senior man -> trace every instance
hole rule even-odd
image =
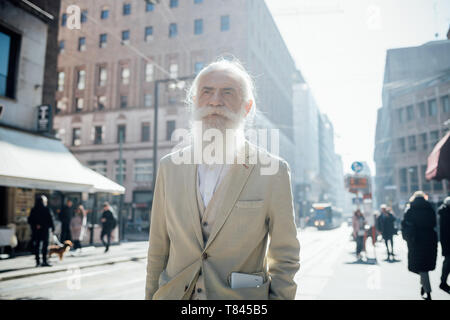
[[[201,144],[202,134],[192,132],[192,145],[162,158],[157,175],[151,218],[145,298],[150,299],[246,299],[253,300],[276,299],[294,299],[297,288],[294,277],[299,268],[299,257],[300,247],[295,226],[289,166],[285,161],[250,143],[244,138],[244,123],[255,111],[252,79],[238,61],[219,60],[204,68],[194,80],[187,99],[192,105],[192,120],[201,124],[201,133],[211,128],[224,133],[231,130],[233,139],[224,139],[224,155],[234,154],[233,162],[209,164],[204,162],[176,164],[173,160],[175,154],[191,160],[197,145]],[[258,153],[278,164],[278,171],[272,174],[262,174],[260,158],[252,157]],[[236,160],[240,157],[245,160],[241,163]]]

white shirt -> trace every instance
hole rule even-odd
[[[211,165],[205,164],[198,164],[198,171],[199,189],[205,208],[207,207],[215,191],[230,167],[230,165],[224,164],[215,164]]]

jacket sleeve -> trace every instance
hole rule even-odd
[[[274,178],[274,183],[272,186],[272,194],[270,203],[269,218],[269,228],[270,242],[268,250],[268,271],[271,279],[269,299],[294,299],[296,294],[297,286],[294,280],[294,277],[300,266],[299,262],[300,246],[297,236],[297,229],[295,223],[292,193],[291,189],[290,172],[287,162],[280,162],[279,172]]]
[[[161,163],[157,174],[154,197],[151,213],[151,218],[147,267],[146,285],[145,294],[145,299],[148,300],[152,299],[154,294],[159,289],[159,278],[161,273],[165,269],[169,253],[170,240],[167,233],[165,212],[166,208],[165,201],[165,186],[163,165]]]

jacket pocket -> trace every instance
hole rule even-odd
[[[264,200],[238,200],[235,206],[238,208],[260,208],[263,206],[264,202]]]

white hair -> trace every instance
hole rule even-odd
[[[237,58],[233,58],[233,60],[228,60],[220,56],[216,61],[211,63],[200,71],[195,78],[187,92],[187,94],[185,102],[192,113],[194,109],[194,98],[198,91],[198,83],[202,76],[214,71],[227,71],[237,75],[241,84],[240,86],[242,98],[244,103],[242,107],[252,101],[252,107],[245,119],[246,124],[253,120],[256,112],[255,93],[255,86],[252,78]]]

